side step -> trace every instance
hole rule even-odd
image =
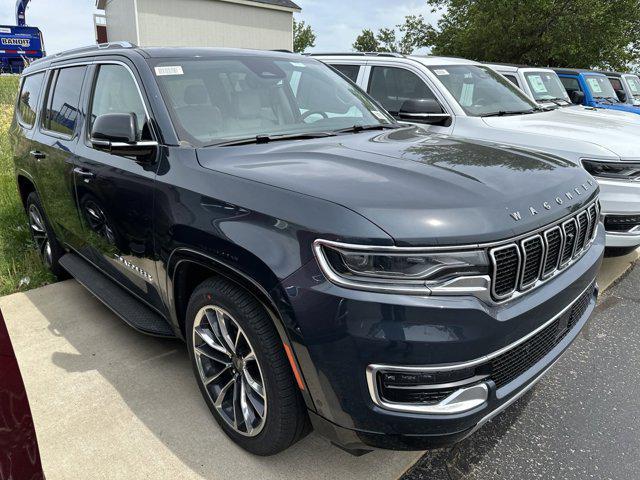
[[[59,264],[63,267],[82,285],[130,326],[143,333],[160,337],[176,337],[168,322],[156,312],[115,283],[88,262],[76,254],[68,253],[59,259]]]

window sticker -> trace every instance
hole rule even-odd
[[[449,72],[445,69],[434,69],[434,73],[439,76],[449,75]]]
[[[468,83],[463,84],[463,85],[459,103],[463,106],[468,107],[473,105],[473,100],[474,84]]]
[[[381,120],[387,120],[387,117],[380,112],[376,110],[372,110],[371,113],[377,118]]]
[[[592,77],[587,79],[588,84],[589,82],[590,87],[594,93],[602,93],[603,91],[601,86],[597,78]]]
[[[184,74],[183,70],[181,66],[163,66],[159,67],[155,67],[155,72],[157,76],[183,75]]]
[[[291,65],[297,68],[304,68],[307,66],[303,63],[295,62],[290,62]]]
[[[626,77],[629,87],[633,93],[640,93],[640,84],[638,80],[636,78],[632,77]]]
[[[528,77],[531,86],[535,93],[544,94],[544,93],[548,93],[548,91],[541,76],[542,75],[531,75]]]

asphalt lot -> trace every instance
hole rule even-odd
[[[361,457],[353,457],[312,434],[276,458],[257,458],[246,453],[227,440],[207,411],[194,381],[184,346],[179,342],[148,337],[132,331],[73,280],[1,298],[0,303],[22,371],[34,417],[44,468],[48,480],[93,478],[214,479],[234,477],[269,479],[397,479],[423,455],[419,452],[377,451]],[[636,478],[640,476],[640,439],[636,427],[640,426],[639,373],[636,364],[640,348],[640,334],[634,323],[640,318],[640,266],[605,295],[591,326],[533,391],[454,450],[429,452],[406,474],[406,479],[567,478]],[[631,257],[607,260],[598,281],[606,287],[630,266]]]

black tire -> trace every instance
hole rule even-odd
[[[43,262],[56,277],[61,280],[69,277],[65,269],[59,264],[59,260],[66,252],[57,239],[51,227],[37,192],[31,192],[28,196],[26,202],[26,212],[28,217],[30,232]],[[37,220],[39,214],[39,223]]]
[[[279,336],[268,314],[256,299],[237,285],[222,278],[211,278],[200,284],[191,295],[186,314],[186,333],[188,349],[197,383],[206,402],[215,419],[228,436],[237,444],[251,453],[262,456],[274,455],[286,449],[305,435],[309,430],[309,422],[304,403],[296,383]],[[266,413],[259,433],[254,436],[247,436],[235,430],[219,413],[200,373],[194,347],[194,335],[198,343],[202,338],[194,332],[194,325],[197,319],[204,318],[198,313],[211,307],[220,308],[229,313],[241,329],[256,357],[263,381]],[[235,402],[235,390],[231,397]],[[242,376],[238,373],[236,379]]]
[[[607,247],[605,250],[605,257],[610,258],[619,257],[627,255],[634,251],[639,247]]]

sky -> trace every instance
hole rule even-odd
[[[429,21],[434,21],[437,17],[431,13],[424,0],[295,0],[303,11],[295,16],[297,20],[302,20],[311,25],[317,35],[316,46],[312,51],[339,51],[350,50],[357,35],[366,27],[375,31],[382,27],[392,27],[402,22],[406,15],[423,14]],[[92,14],[97,13],[95,9],[95,0],[31,0],[26,16],[27,24],[39,27],[43,33],[47,53],[51,54],[64,50],[94,43],[95,39]],[[0,0],[0,24],[15,25],[15,0]]]

